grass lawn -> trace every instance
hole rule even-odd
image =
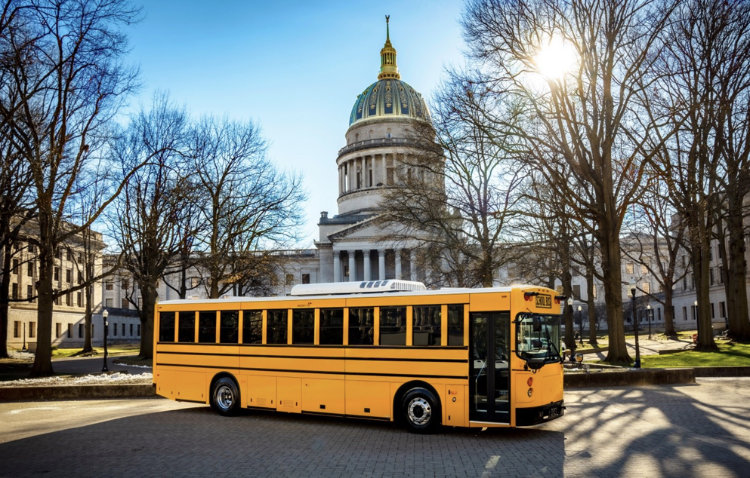
[[[127,355],[138,355],[140,348],[139,344],[118,344],[116,345],[108,345],[108,356]],[[80,347],[76,348],[54,348],[52,352],[52,358],[64,358],[78,356],[77,354],[81,351]],[[103,347],[94,347],[95,354],[98,355],[103,354]]]
[[[662,355],[642,355],[641,360],[642,367],[647,368],[682,367],[739,366],[750,366],[750,344],[736,343],[717,340],[717,344],[719,348],[719,352],[698,352],[690,350]]]

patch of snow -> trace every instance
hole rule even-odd
[[[35,354],[32,352],[16,350],[9,350],[9,354],[10,358],[17,359],[28,360],[32,360],[35,358]]]
[[[14,380],[0,383],[0,386],[44,386],[67,385],[81,385],[114,384],[144,383],[152,381],[152,373],[132,374],[116,372],[115,373],[97,374],[93,374],[77,376],[58,376],[35,378]]]

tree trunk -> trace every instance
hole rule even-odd
[[[589,338],[588,340],[589,344],[596,346],[598,344],[597,337],[597,322],[594,293],[594,277],[593,273],[587,271],[586,275],[587,287],[587,311],[589,326]]]
[[[706,217],[705,212],[698,208],[690,215],[689,226],[689,236],[697,302],[697,337],[696,350],[703,351],[714,351],[718,349],[714,341],[710,312],[709,279],[710,237],[708,233],[710,227],[704,226],[703,221]]]
[[[727,310],[730,336],[734,339],[744,341],[750,340],[750,321],[748,315],[748,308],[746,274],[747,266],[745,258],[745,248],[743,224],[742,207],[735,206],[730,199],[730,209],[727,219],[727,227],[729,231],[729,248],[728,261],[724,259],[724,268],[726,276],[725,287],[727,302]],[[726,253],[723,258],[728,258]]]
[[[0,276],[0,358],[9,358],[7,344],[7,332],[9,320],[9,297],[10,277],[11,255],[11,246],[10,243],[3,247],[2,253],[2,272]]]
[[[141,325],[140,357],[146,359],[153,358],[154,328],[154,319],[155,305],[158,295],[155,283],[145,283],[139,283],[143,301],[139,314]]]
[[[677,339],[677,334],[675,330],[674,324],[673,305],[673,288],[665,288],[664,293],[664,300],[663,304],[664,308],[665,335],[671,339]]]
[[[54,293],[52,281],[55,255],[54,248],[50,239],[52,234],[51,229],[51,219],[49,213],[40,211],[39,218],[40,233],[39,268],[39,280],[37,310],[37,334],[35,359],[30,373],[31,377],[49,376],[54,374],[51,362],[51,336]]]
[[[618,228],[612,226],[605,221],[601,221],[597,234],[602,251],[602,268],[604,279],[604,286],[609,342],[608,352],[605,361],[611,364],[628,365],[632,362],[628,353],[625,340],[623,306],[622,301],[621,254]]]

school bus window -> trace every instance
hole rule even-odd
[[[216,343],[216,311],[201,311],[199,314],[199,332],[198,341],[202,343]]]
[[[379,332],[381,345],[406,345],[406,307],[380,307],[380,327]]]
[[[413,335],[412,344],[415,346],[441,346],[441,306],[413,306]]]
[[[159,335],[159,341],[164,342],[174,342],[175,336],[175,312],[160,312]]]
[[[374,308],[351,308],[349,311],[349,345],[373,345]]]
[[[232,343],[236,344],[238,341],[239,311],[228,310],[228,311],[220,311],[220,343]]]
[[[448,305],[448,346],[464,346],[463,337],[464,309],[463,304],[456,305]]]
[[[343,309],[320,309],[320,322],[319,343],[322,345],[343,345]]]
[[[243,344],[262,344],[262,311],[258,310],[245,310],[243,313]]]
[[[279,310],[268,310],[267,315],[267,344],[287,344],[287,329],[288,313],[286,309],[281,309]]]
[[[179,319],[178,342],[195,342],[195,311],[179,311]]]
[[[314,342],[314,309],[294,309],[292,315],[292,344],[307,344],[312,345]]]

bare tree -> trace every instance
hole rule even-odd
[[[387,191],[383,202],[384,218],[400,239],[423,244],[434,270],[447,269],[448,282],[458,286],[492,286],[498,269],[511,260],[511,244],[507,232],[516,215],[522,181],[512,137],[488,131],[482,124],[481,108],[486,108],[487,97],[483,87],[466,80],[463,74],[454,71],[436,98],[432,124],[415,124],[415,154],[408,154],[396,184]],[[515,113],[511,104],[504,112],[509,122]]]
[[[79,1],[75,0],[45,0],[28,4],[12,23],[16,35],[11,37],[9,43],[15,58],[9,80],[19,96],[19,105],[11,119],[14,125],[18,147],[26,160],[31,172],[38,216],[39,273],[37,350],[31,375],[47,375],[53,373],[51,362],[51,336],[53,301],[60,294],[53,289],[52,276],[56,252],[61,245],[90,226],[102,209],[93,214],[86,223],[71,227],[66,221],[67,201],[71,199],[76,179],[103,147],[107,124],[118,109],[121,100],[134,84],[135,73],[124,68],[119,61],[126,49],[126,38],[120,29],[135,20],[137,12],[122,0]],[[110,201],[104,200],[102,208]]]
[[[168,98],[164,95],[155,97],[150,111],[143,111],[135,117],[124,134],[112,149],[113,156],[122,166],[121,174],[124,180],[140,164],[146,164],[132,175],[114,207],[111,222],[122,256],[122,267],[129,272],[141,295],[142,301],[140,305],[130,298],[139,310],[141,329],[140,357],[147,358],[153,357],[153,320],[156,300],[158,296],[157,285],[167,268],[183,248],[183,242],[188,235],[182,234],[180,227],[195,191],[189,179],[190,161],[186,154],[188,125],[185,112],[170,105]]]
[[[674,7],[670,1],[572,2],[557,0],[524,1],[477,0],[470,2],[463,24],[473,57],[481,64],[483,81],[505,96],[509,90],[524,101],[532,124],[537,124],[544,134],[517,128],[514,132],[527,141],[531,149],[549,153],[541,156],[556,161],[561,158],[568,167],[555,168],[545,164],[539,169],[548,173],[548,181],[576,207],[575,214],[591,221],[600,249],[609,332],[609,349],[606,361],[613,363],[630,363],[624,336],[620,247],[621,225],[628,206],[637,199],[642,190],[640,180],[652,152],[645,147],[652,125],[643,126],[633,120],[638,113],[634,98],[655,58],[655,48]],[[546,87],[539,86],[540,56],[547,44],[556,44],[562,50],[569,49],[577,59],[575,69],[559,76],[546,75]],[[484,123],[506,130],[510,126],[490,113]]]
[[[206,195],[200,207],[200,218],[205,227],[197,237],[196,247],[201,257],[199,270],[205,274],[203,281],[209,298],[217,298],[233,288],[234,284],[246,282],[254,270],[245,268],[242,259],[257,251],[280,244],[296,237],[301,218],[299,206],[304,198],[299,178],[281,174],[265,156],[265,144],[255,124],[205,118],[192,130],[191,151],[196,186]]]

